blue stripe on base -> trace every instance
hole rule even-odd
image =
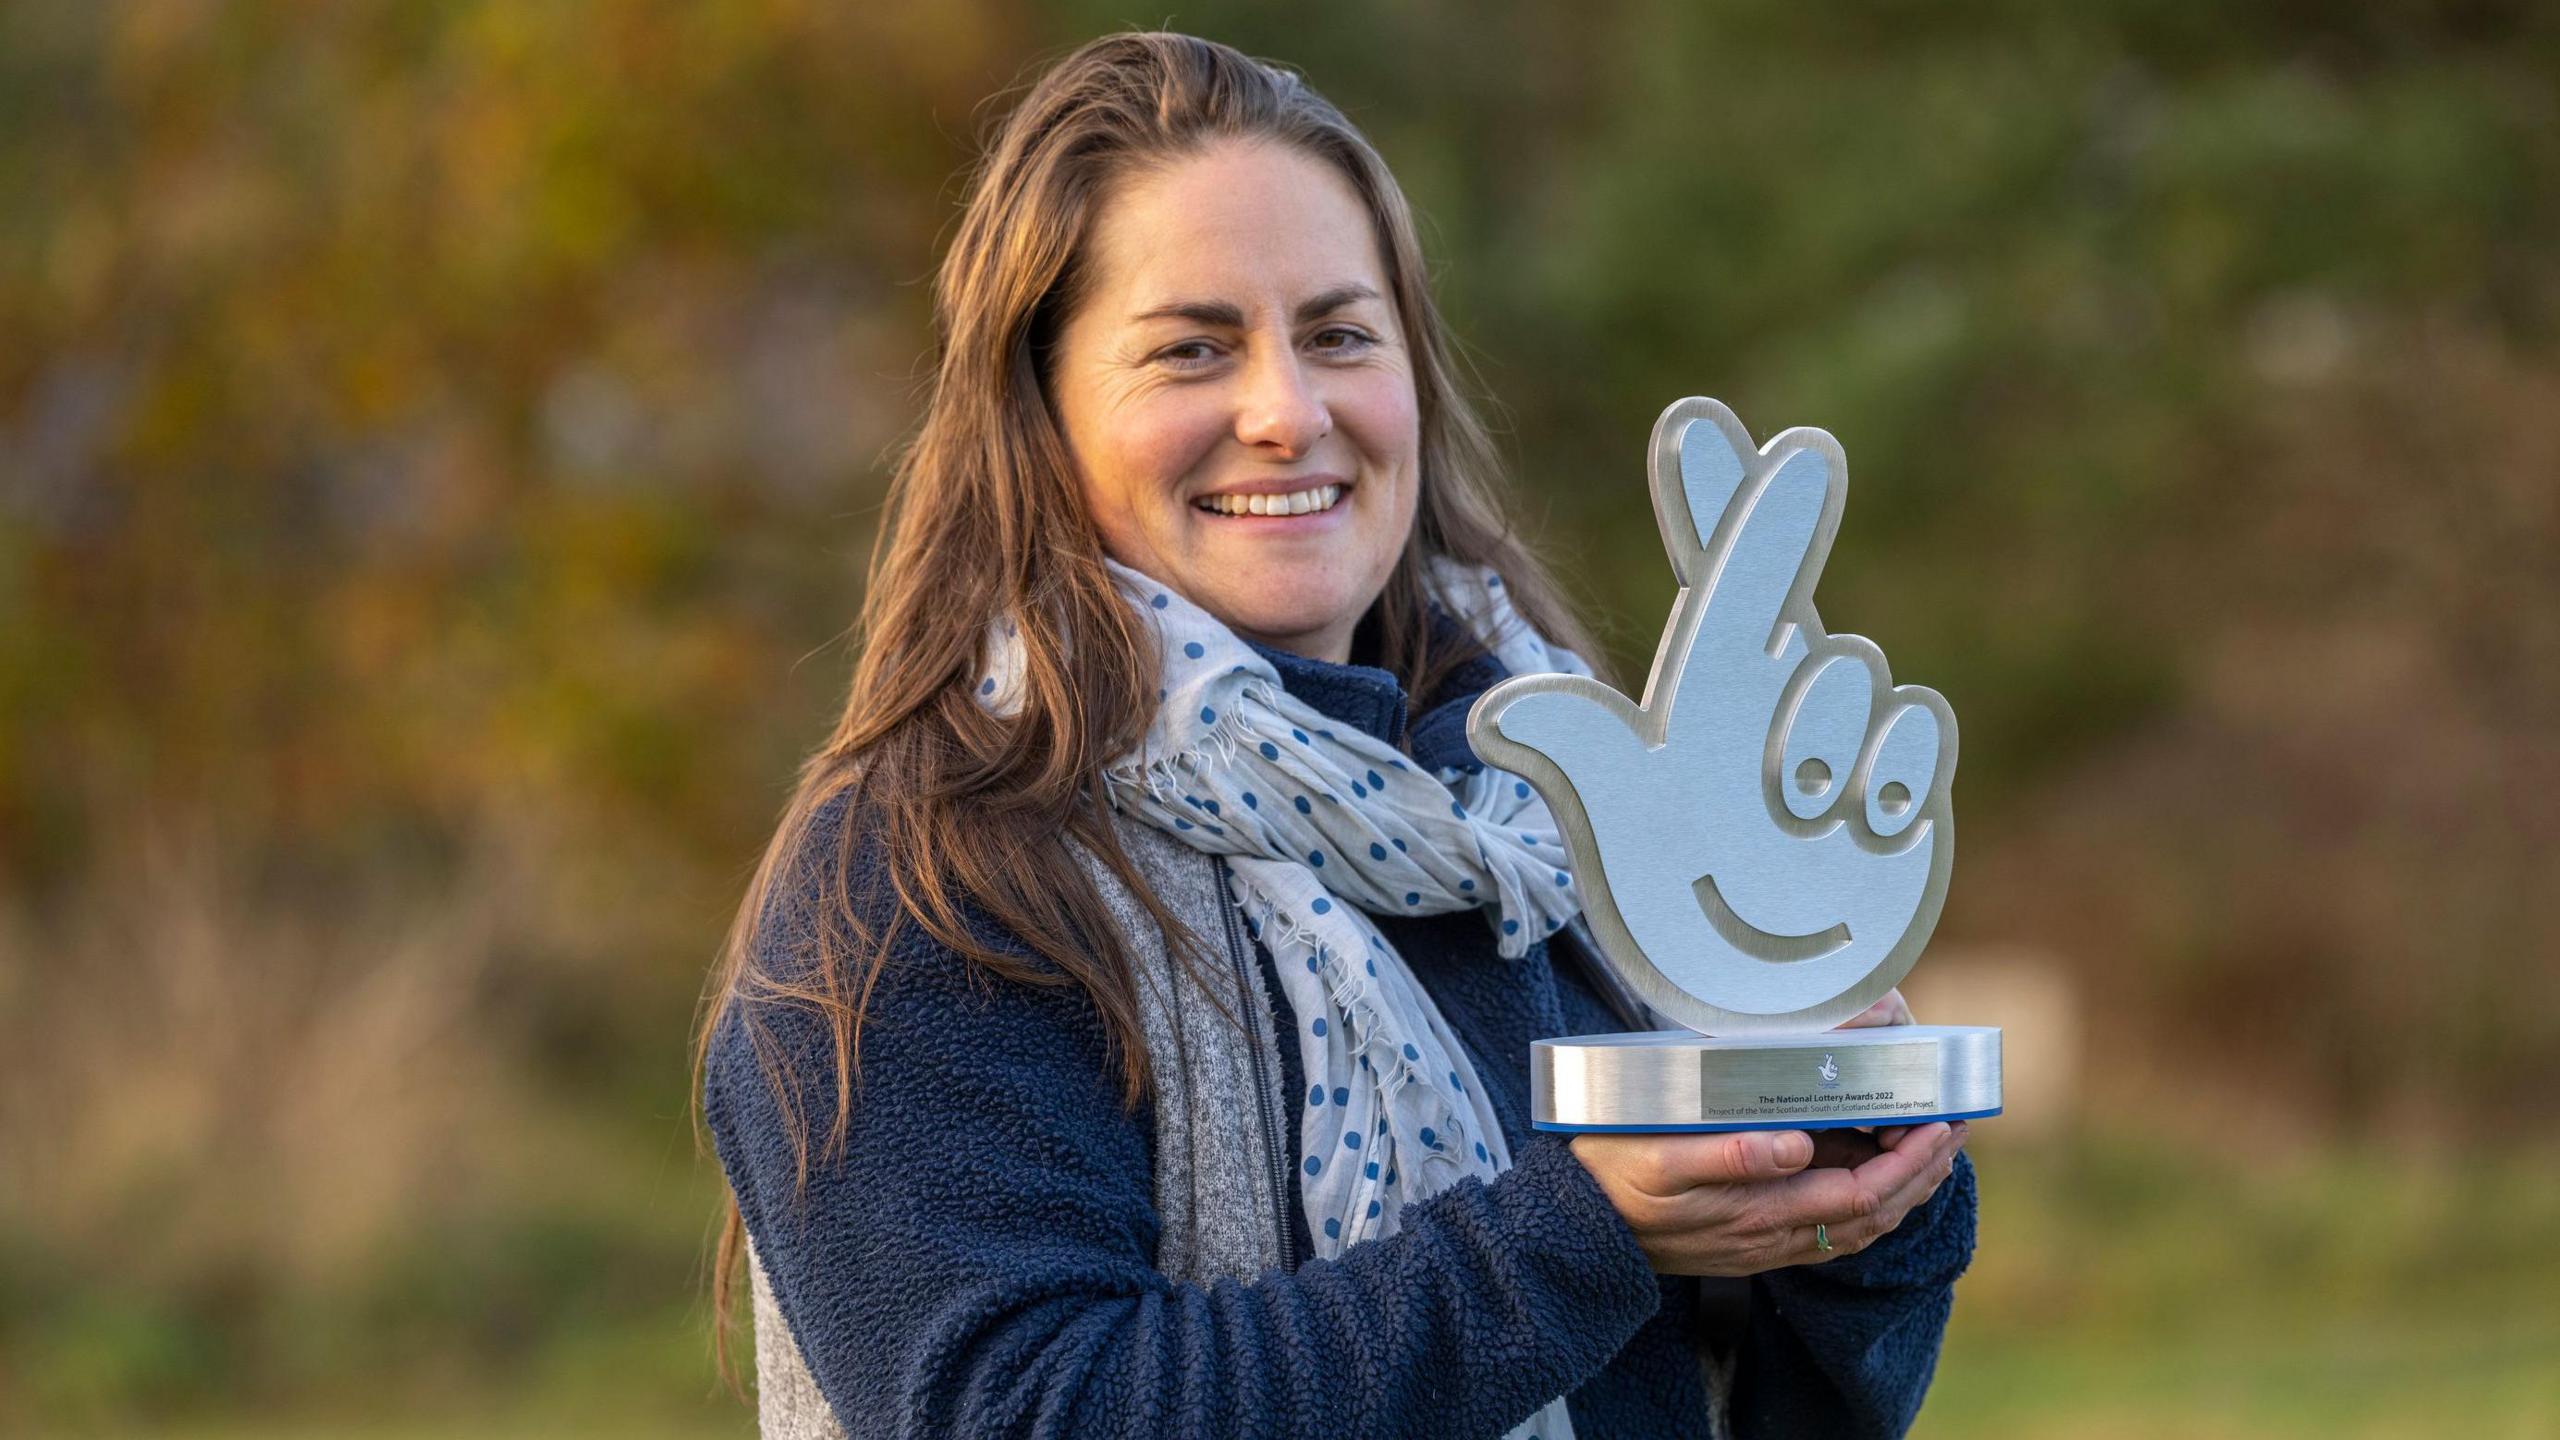
[[[1687,1133],[1765,1130],[1815,1130],[1893,1125],[1904,1126],[1997,1116],[2004,1108],[1996,1106],[1988,1109],[1917,1116],[1897,1115],[1860,1118],[1854,1117],[1791,1121],[1771,1119],[1734,1123],[1652,1124],[1573,1124],[1540,1120],[1532,1122],[1536,1130],[1569,1133]]]

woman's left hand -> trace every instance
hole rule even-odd
[[[1854,1168],[1897,1144],[1909,1126],[1888,1126],[1814,1131],[1815,1153],[1810,1168]],[[1898,986],[1888,992],[1865,1010],[1835,1028],[1841,1029],[1882,1027],[1917,1023]]]
[[[1909,1025],[1917,1022],[1898,987],[1891,990],[1865,1010],[1840,1024],[1838,1029],[1865,1028],[1898,1025]]]

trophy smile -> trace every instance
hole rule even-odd
[[[1798,962],[1822,958],[1847,946],[1852,937],[1845,923],[1836,923],[1822,931],[1801,935],[1785,935],[1764,930],[1740,916],[1723,896],[1710,871],[1693,882],[1692,888],[1702,912],[1716,933],[1730,945],[1753,958],[1775,963]]]

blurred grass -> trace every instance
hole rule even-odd
[[[2560,1423],[2560,1258],[2547,1239],[2560,1231],[2560,1157],[2547,1150],[2435,1154],[2370,1146],[2249,1145],[2229,1134],[2193,1143],[2125,1134],[2038,1146],[2003,1144],[1994,1121],[1978,1128],[1985,1242],[1967,1279],[1918,1436],[2114,1440],[2118,1437],[2544,1437]],[[637,1198],[626,1214],[567,1217],[538,1235],[416,1252],[386,1267],[375,1298],[392,1312],[297,1315],[297,1327],[361,1325],[377,1337],[301,1385],[258,1396],[254,1422],[233,1406],[81,1415],[74,1375],[92,1375],[97,1403],[138,1388],[127,1368],[199,1343],[139,1312],[70,1326],[42,1357],[59,1414],[30,1416],[26,1435],[228,1440],[232,1437],[737,1436],[752,1433],[751,1415],[714,1389],[700,1313],[677,1302],[701,1192],[629,1157],[606,1189]],[[609,1298],[523,1309],[509,1325],[457,1324],[431,1297],[477,1287],[524,1242],[538,1241],[537,1291],[593,1294],[610,1272]],[[439,1284],[419,1285],[420,1267],[457,1272]]]
[[[637,1133],[590,1125],[557,1155],[552,1175],[520,1175],[494,1199],[334,1268],[325,1278],[281,1294],[246,1285],[230,1296],[192,1276],[188,1284],[110,1283],[42,1263],[25,1243],[8,1246],[0,1274],[22,1322],[4,1336],[8,1385],[0,1388],[0,1433],[19,1435],[625,1434],[638,1436],[752,1433],[753,1424],[715,1376],[701,1276],[717,1181],[693,1160],[681,1122]]]
[[[1958,1291],[1957,1310],[1918,1436],[2003,1440],[2135,1437],[2545,1437],[2560,1427],[2560,1184],[2560,1156],[2547,1149],[2469,1154],[2272,1142],[2254,1156],[2245,1136],[2205,1135],[2191,1148],[2166,1140],[2085,1141],[2045,1151],[2003,1149],[1995,1121],[1983,1125],[1983,1247]]]

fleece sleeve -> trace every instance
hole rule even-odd
[[[1598,1372],[1661,1303],[1643,1252],[1566,1147],[1547,1136],[1492,1184],[1470,1180],[1412,1209],[1401,1234],[1249,1283],[1185,1284],[1156,1271],[1150,1115],[1123,1108],[1100,1020],[1077,988],[991,983],[921,935],[895,955],[872,996],[844,1147],[831,1156],[819,1149],[835,1113],[831,1046],[810,1012],[771,1002],[755,1012],[775,1057],[796,1071],[813,1143],[802,1188],[780,1108],[739,1010],[718,1028],[706,1073],[706,1103],[719,1154],[780,1304],[821,1391],[850,1435],[1495,1436]],[[768,926],[784,945],[799,927]]]
[[[1911,1211],[1901,1226],[1864,1251],[1823,1264],[1788,1267],[1752,1277],[1749,1318],[1740,1339],[1731,1412],[1735,1433],[1744,1440],[1799,1435],[1899,1437],[1911,1427],[1929,1385],[1951,1308],[1954,1283],[1970,1261],[1975,1238],[1977,1199],[1973,1165],[1960,1151],[1952,1174],[1927,1203]]]

